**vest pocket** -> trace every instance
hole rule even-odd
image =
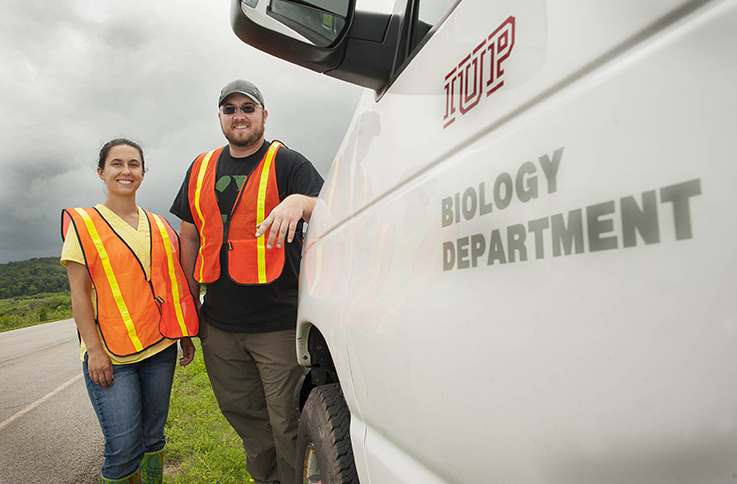
[[[258,239],[252,238],[250,239],[232,240],[227,253],[228,267],[228,274],[233,281],[240,284],[259,284],[258,269]]]
[[[113,355],[122,357],[138,353],[158,342],[161,338],[157,331],[158,327],[157,323],[160,319],[159,311],[155,303],[150,298],[145,304],[135,305],[136,300],[129,298],[127,307],[129,318],[124,318],[121,313],[109,312],[102,309],[98,317],[98,321],[104,344]]]
[[[284,248],[273,247],[269,250],[265,246],[267,236],[265,235],[259,239],[231,240],[231,248],[228,252],[228,272],[231,279],[236,283],[245,285],[260,284],[266,284],[272,282],[280,276],[284,265]]]
[[[162,336],[172,339],[176,339],[184,337],[192,337],[197,335],[199,324],[193,297],[189,292],[183,295],[178,303],[171,300],[165,300],[160,304],[161,316],[159,326],[159,330]]]

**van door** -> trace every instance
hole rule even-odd
[[[320,246],[340,237],[342,247],[332,258],[343,262],[344,291],[336,302],[322,305],[303,292],[299,317],[327,333],[338,332],[341,352],[346,351],[352,394],[346,398],[362,433],[352,435],[356,452],[363,451],[359,474],[379,483],[516,481],[521,482],[668,481],[670,469],[685,468],[698,481],[715,481],[731,472],[730,456],[737,450],[734,420],[734,346],[735,230],[729,210],[731,188],[737,179],[729,133],[735,131],[735,63],[725,62],[737,46],[735,2],[611,1],[585,5],[574,1],[534,2],[465,0],[459,3],[399,65],[390,86],[379,95],[365,94],[321,197],[330,209],[330,232],[310,234],[304,268],[326,267],[314,258]]]

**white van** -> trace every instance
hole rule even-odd
[[[310,370],[295,398],[301,415],[299,459],[305,464],[302,482],[382,484],[581,483],[737,483],[737,217],[734,210],[737,172],[737,0],[400,0],[382,11],[377,0],[233,0],[233,29],[243,41],[288,61],[367,88],[325,182],[306,237],[300,290],[298,357]]]

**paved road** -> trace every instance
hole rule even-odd
[[[103,438],[95,415],[88,398],[81,372],[77,335],[72,319],[0,333],[0,484],[23,483],[95,483],[102,463]]]

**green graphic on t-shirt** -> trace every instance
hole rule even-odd
[[[228,187],[233,179],[236,183],[236,190],[239,191],[247,177],[244,175],[232,175],[234,176],[225,175],[220,178],[217,182],[215,186],[216,190],[220,192],[224,192]]]
[[[215,186],[216,190],[222,193],[228,186],[229,185],[231,181],[231,177],[229,176],[222,176],[217,182]]]
[[[244,175],[234,175],[232,178],[236,181],[236,185],[238,190],[240,190],[243,184],[247,177]]]
[[[217,192],[218,200],[220,200],[219,194],[224,194],[227,189],[228,193],[224,198],[234,200],[248,176],[244,175],[226,175],[219,178],[215,186]],[[228,213],[222,213],[223,224],[228,221]],[[231,181],[235,182],[235,187],[231,186]]]

